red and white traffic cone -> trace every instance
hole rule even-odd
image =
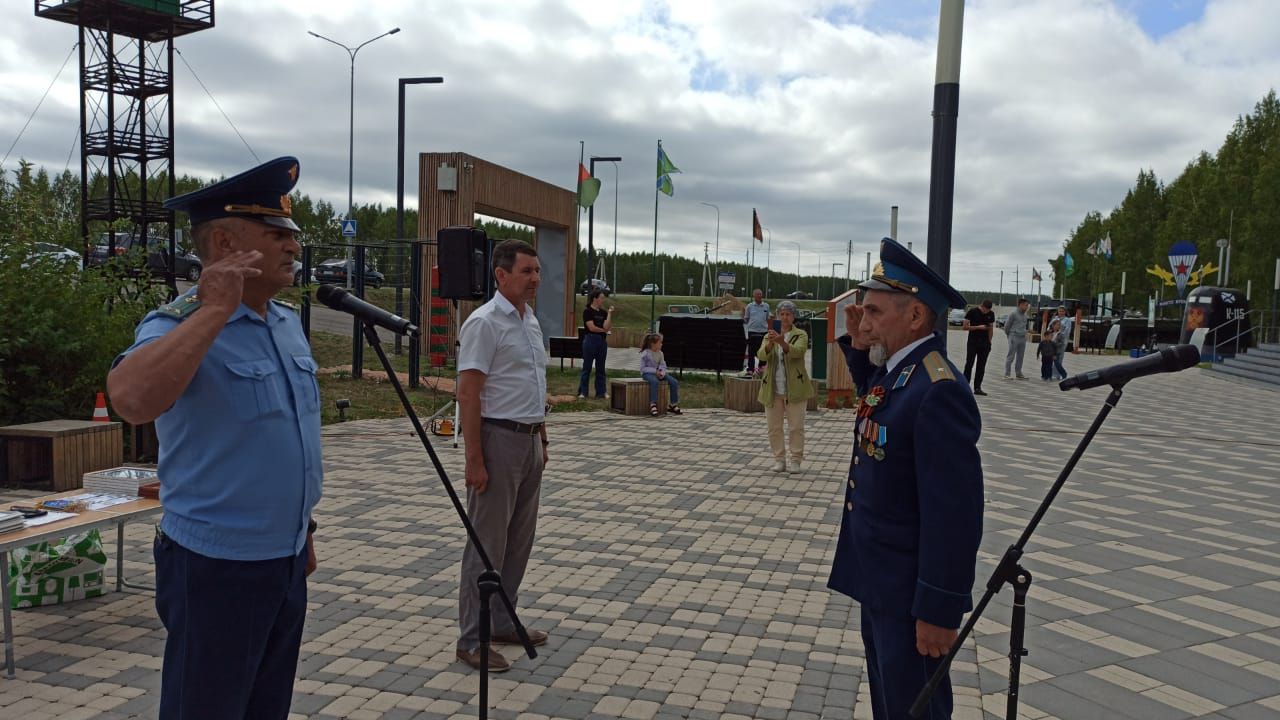
[[[92,420],[95,422],[110,422],[104,393],[98,392],[96,395],[95,407]]]

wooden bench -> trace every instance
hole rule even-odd
[[[764,407],[758,400],[762,382],[762,378],[750,378],[727,376],[725,380],[724,403],[725,408],[742,412],[764,412]],[[812,411],[817,410],[817,382],[811,380],[814,386],[814,394],[810,396],[806,404],[806,411]]]
[[[116,422],[99,422],[75,420],[54,420],[4,427],[0,427],[0,438],[5,450],[5,467],[7,482],[18,483],[50,480],[54,491],[64,491],[82,487],[82,477],[87,472],[120,466],[123,461],[122,423]]]
[[[626,415],[649,416],[649,385],[643,378],[610,379],[610,405],[612,410]],[[658,387],[658,402],[659,414],[666,414],[666,410],[669,404],[669,385],[664,381],[660,381]]]

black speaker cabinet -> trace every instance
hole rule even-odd
[[[486,284],[488,269],[488,240],[484,229],[467,226],[449,226],[438,231],[437,239],[438,264],[440,284],[439,295],[444,299],[483,300],[486,296]]]

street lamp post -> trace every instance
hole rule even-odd
[[[800,243],[796,242],[792,242],[797,246],[797,259],[796,282],[795,290],[799,292],[800,286],[800,272],[801,250]]]
[[[718,281],[719,283],[718,264],[719,236],[720,210],[718,205],[707,202],[700,202],[700,204],[713,208],[716,213],[715,258],[714,273],[715,277],[713,291],[713,296],[718,295]]]
[[[595,275],[594,262],[593,228],[594,206],[594,200],[588,208],[588,248],[587,269],[588,287],[590,287],[590,279]],[[607,161],[616,163],[623,159],[619,156],[596,156],[592,155],[589,160],[589,173],[591,177],[595,177],[594,167],[597,161],[603,162]],[[617,292],[617,288],[615,286],[612,291]]]
[[[405,240],[404,221],[404,203],[405,87],[411,84],[436,84],[443,83],[443,78],[438,76],[399,78],[398,85],[397,144],[397,191],[396,230],[397,240]],[[416,388],[418,384],[419,343],[411,340],[409,350],[409,388]],[[398,257],[400,283],[396,285],[396,314],[403,317],[402,287],[404,283],[404,249],[403,244]],[[421,295],[420,288],[415,286],[410,293],[410,318],[419,323],[421,308],[420,299]],[[402,336],[397,334],[395,340],[395,351],[398,355],[401,349]],[[416,244],[410,246],[413,253],[419,253],[420,249]],[[415,239],[418,234],[415,228]]]
[[[351,219],[353,215],[354,120],[354,70],[356,54],[365,46],[381,38],[400,32],[400,28],[396,27],[370,39],[353,48],[312,31],[308,31],[309,35],[336,45],[347,51],[350,58],[349,130],[349,170],[347,219]],[[351,251],[349,242],[346,253],[348,273],[346,285],[349,289],[352,285],[352,275],[356,272],[351,265]],[[358,336],[355,341],[360,342]]]
[[[618,200],[619,196],[618,192],[619,174],[618,162],[612,162],[615,172],[615,195],[614,218],[613,271],[613,282],[611,286],[616,292],[618,288],[617,277],[617,240],[618,218]]]

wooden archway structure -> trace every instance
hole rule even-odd
[[[419,154],[419,237],[434,241],[440,229],[452,225],[473,225],[476,213],[534,227],[534,244],[541,263],[541,282],[534,305],[535,316],[543,328],[544,339],[557,335],[576,335],[576,321],[573,316],[578,214],[576,193],[462,152]],[[434,246],[427,246],[424,266],[430,268],[436,264]],[[463,303],[460,309],[464,318],[474,303]],[[431,288],[424,286],[421,290],[423,298],[430,297]],[[430,285],[429,273],[424,273],[424,285]],[[415,319],[426,328],[426,317]]]

